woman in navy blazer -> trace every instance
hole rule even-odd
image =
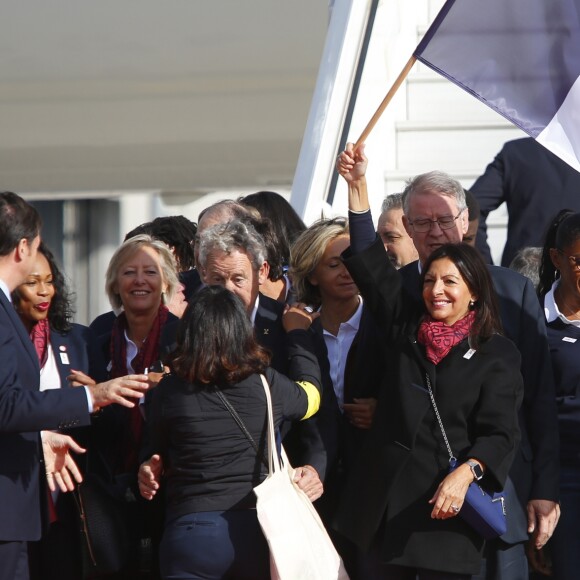
[[[169,310],[168,306],[179,286],[175,257],[167,244],[146,234],[140,234],[126,240],[114,253],[107,268],[105,288],[113,309],[122,311],[115,319],[110,332],[98,336],[98,351],[107,362],[107,371],[110,378],[120,377],[133,370],[145,373],[162,359],[175,342],[175,325],[178,320]],[[94,418],[89,473],[105,482],[110,493],[123,502],[127,512],[123,517],[130,540],[131,548],[125,551],[125,561],[119,564],[119,569],[109,578],[158,578],[155,549],[162,527],[162,502],[147,503],[138,496],[137,473],[141,457],[147,457],[146,419],[149,396],[142,404],[130,409],[114,404]],[[87,380],[78,373],[78,381]]]
[[[580,214],[564,208],[553,218],[547,232],[542,254],[538,292],[544,311],[556,388],[560,442],[560,490],[561,516],[553,536],[547,546],[551,559],[553,576],[562,579],[576,577],[580,560],[580,359]]]
[[[96,347],[96,338],[90,329],[84,326],[71,323],[73,312],[70,296],[64,277],[57,265],[53,253],[41,242],[33,270],[24,282],[12,294],[13,304],[32,340],[40,362],[40,390],[67,388],[75,384],[68,378],[73,371],[80,371],[94,378],[96,382],[106,379],[105,366]],[[78,544],[78,534],[73,499],[70,494],[52,494],[50,527],[32,552],[31,578],[57,578],[65,580],[77,580],[80,576],[80,552]],[[88,428],[73,430],[69,434],[84,447]]]

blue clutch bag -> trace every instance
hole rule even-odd
[[[458,515],[467,523],[477,531],[483,538],[489,540],[497,537],[503,534],[507,531],[507,525],[505,505],[505,496],[504,492],[498,492],[490,494],[481,487],[477,482],[473,482],[469,486],[464,502]],[[457,461],[453,458],[450,462],[450,472],[454,470],[457,466]]]

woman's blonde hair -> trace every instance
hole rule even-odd
[[[177,271],[176,261],[173,254],[169,248],[165,243],[155,239],[148,235],[142,234],[133,237],[124,242],[114,253],[109,263],[105,277],[105,290],[111,304],[114,309],[120,309],[123,305],[119,293],[115,291],[115,286],[117,282],[118,271],[122,264],[128,260],[133,254],[142,248],[149,247],[156,251],[159,257],[162,277],[163,281],[166,286],[166,290],[162,295],[162,300],[164,304],[168,304],[177,290],[179,283]]]
[[[348,220],[344,216],[331,219],[322,219],[315,222],[302,233],[291,247],[290,258],[290,276],[295,294],[297,300],[318,307],[321,303],[321,296],[318,286],[312,284],[309,278],[319,263],[329,243],[339,237],[349,236]]]

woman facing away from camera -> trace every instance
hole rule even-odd
[[[335,522],[338,529],[365,551],[360,578],[413,579],[469,578],[480,571],[484,539],[459,516],[469,485],[477,479],[488,491],[502,490],[519,438],[517,415],[523,392],[519,353],[514,345],[500,334],[497,300],[487,268],[477,251],[463,243],[440,245],[424,263],[421,276],[422,300],[411,298],[402,287],[401,276],[391,264],[380,239],[376,238],[369,208],[365,177],[366,161],[362,148],[355,152],[350,144],[336,162],[340,173],[348,183],[351,248],[342,255],[348,269],[385,336],[386,375],[380,391],[374,421],[356,467],[351,472]],[[459,465],[450,473],[449,454],[431,397],[432,393],[452,451]]]
[[[269,551],[257,519],[253,488],[263,481],[268,469],[265,463],[267,406],[260,374],[265,376],[271,392],[275,429],[286,419],[293,420],[306,419],[318,411],[320,399],[320,372],[308,329],[314,316],[299,306],[289,308],[284,317],[285,330],[294,335],[289,349],[290,367],[287,377],[269,367],[269,355],[256,341],[246,310],[238,296],[221,287],[209,286],[197,292],[179,324],[176,350],[169,357],[170,374],[162,379],[153,394],[150,408],[149,423],[153,450],[162,460],[164,468],[163,484],[167,501],[165,527],[160,549],[160,563],[163,577],[169,579],[218,578],[244,580],[264,580],[270,578]],[[235,409],[258,448],[258,453],[226,407],[226,400]],[[142,495],[150,499],[156,491],[141,488]]]

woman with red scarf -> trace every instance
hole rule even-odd
[[[71,387],[71,378],[75,372],[83,372],[98,382],[106,380],[105,366],[96,347],[96,338],[88,327],[72,323],[73,312],[70,296],[64,277],[57,265],[53,255],[45,244],[41,243],[38,250],[36,262],[26,281],[12,293],[13,304],[33,342],[40,362],[40,390]],[[58,578],[62,580],[77,580],[81,575],[77,523],[72,494],[54,492],[48,501],[51,525],[41,541],[31,545],[31,578]],[[67,431],[83,448],[87,446],[88,428]],[[77,461],[82,467],[84,458],[78,456]]]
[[[496,296],[487,267],[476,250],[465,244],[442,244],[422,264],[421,280],[422,300],[418,301],[403,288],[402,279],[389,260],[380,238],[376,237],[370,213],[365,179],[366,159],[362,151],[349,148],[339,156],[338,169],[349,185],[351,247],[341,257],[384,334],[386,370],[369,438],[350,477],[335,522],[337,529],[356,543],[366,555],[360,577],[366,579],[468,579],[480,572],[485,541],[460,515],[469,485],[475,481],[489,491],[502,490],[519,440],[518,412],[523,392],[519,353],[514,344],[502,336]],[[450,473],[448,445],[457,460],[458,467]],[[430,227],[442,227],[438,220],[426,219]],[[444,437],[439,417],[446,433]]]
[[[111,332],[98,338],[102,352],[108,362],[109,377],[113,378],[136,372],[145,373],[159,362],[175,341],[175,330],[178,319],[166,307],[179,286],[174,255],[166,244],[145,234],[130,238],[119,247],[111,258],[106,274],[106,291],[113,309],[118,313]],[[145,438],[146,404],[140,404],[131,409],[114,404],[94,418],[89,462],[90,470],[109,483],[111,493],[126,502],[129,533],[135,540],[135,552],[128,551],[126,566],[119,570],[118,578],[156,578],[150,560],[155,550],[145,549],[161,530],[161,514],[157,512],[159,506],[142,500],[137,490],[137,476],[140,454],[146,446]],[[80,375],[76,377],[80,381],[85,380]]]

